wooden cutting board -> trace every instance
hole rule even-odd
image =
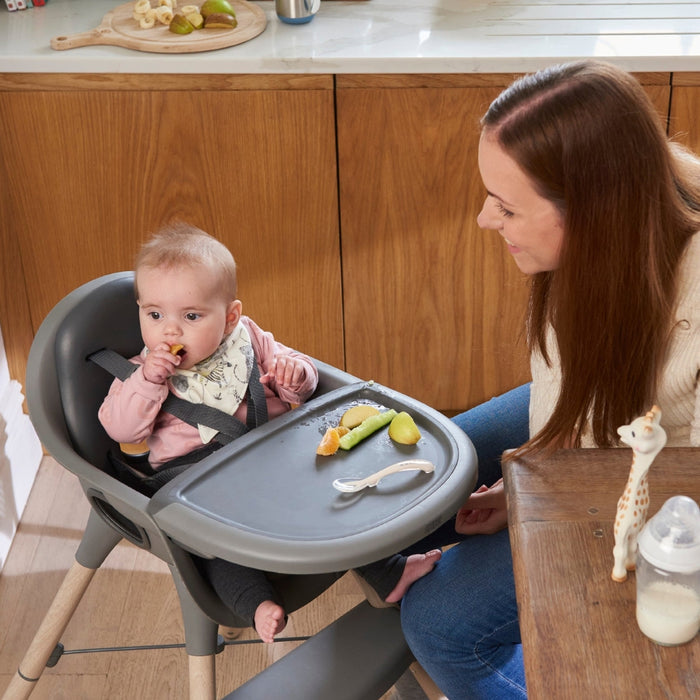
[[[146,52],[167,53],[187,53],[209,51],[228,47],[248,41],[262,33],[266,25],[266,16],[264,11],[256,5],[245,0],[229,0],[235,11],[238,23],[237,27],[230,29],[200,29],[186,35],[180,35],[170,32],[167,26],[158,24],[151,29],[141,29],[132,16],[135,3],[133,1],[121,5],[106,14],[98,27],[89,31],[63,36],[54,37],[51,41],[51,47],[56,50],[63,50],[92,45],[113,45]]]

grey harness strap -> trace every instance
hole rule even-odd
[[[226,444],[246,433],[250,430],[263,424],[268,421],[267,405],[257,363],[254,359],[246,395],[248,402],[248,408],[245,424],[232,416],[218,409],[202,404],[195,404],[169,393],[161,408],[187,423],[196,427],[198,423],[219,431],[215,439],[222,444]],[[104,369],[123,382],[137,369],[137,366],[111,349],[102,349],[90,355],[88,359]]]

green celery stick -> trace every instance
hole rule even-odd
[[[340,438],[340,448],[346,450],[350,449],[369,436],[390,422],[398,414],[393,408],[376,415],[369,416],[362,423]]]

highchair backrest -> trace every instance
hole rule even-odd
[[[114,444],[99,423],[98,410],[108,391],[113,379],[106,371],[86,359],[93,353],[103,348],[110,348],[127,358],[137,355],[143,347],[138,320],[138,308],[135,297],[133,272],[112,275],[88,294],[68,312],[56,331],[56,370],[60,391],[62,407],[69,435],[77,451],[87,460],[97,466],[104,464],[108,448]]]
[[[77,476],[86,496],[96,512],[116,531],[135,544],[149,549],[166,562],[172,559],[169,544],[146,511],[148,498],[114,478],[105,470],[107,450],[114,444],[99,423],[98,410],[113,379],[107,372],[87,359],[91,353],[108,346],[128,357],[138,353],[142,345],[131,272],[120,272],[98,278],[81,286],[64,297],[49,313],[42,323],[33,341],[27,364],[26,393],[30,417],[45,448],[59,463]]]

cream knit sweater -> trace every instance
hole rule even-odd
[[[677,324],[674,329],[669,351],[669,355],[655,402],[662,411],[662,425],[668,434],[667,446],[700,446],[700,232],[692,238],[681,262],[679,288],[679,298],[676,313]],[[553,367],[548,367],[540,353],[534,352],[531,359],[532,384],[530,406],[530,435],[532,436],[545,425],[558,398],[560,387],[560,371],[558,353],[551,328],[547,344]],[[582,444],[585,448],[594,446],[590,428],[582,436]]]

